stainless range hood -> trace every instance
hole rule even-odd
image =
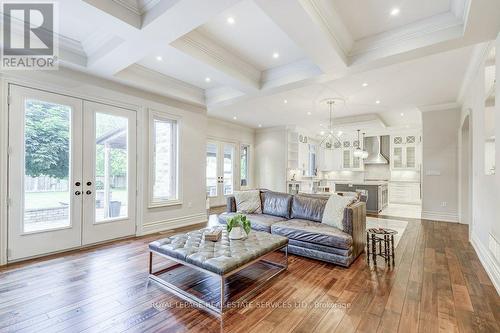
[[[366,137],[364,141],[364,148],[368,153],[368,157],[364,160],[364,164],[389,164],[390,154],[389,150],[390,140],[390,136],[375,136],[373,137]]]

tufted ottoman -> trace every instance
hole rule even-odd
[[[203,306],[209,311],[221,316],[225,310],[225,279],[254,263],[261,261],[280,269],[259,285],[232,303],[246,299],[256,292],[261,286],[275,276],[287,269],[288,265],[287,258],[287,251],[288,239],[282,236],[256,231],[252,231],[245,240],[230,240],[226,229],[224,227],[221,239],[217,242],[205,241],[204,234],[210,229],[206,228],[176,235],[153,242],[149,244],[150,255],[149,262],[149,268],[150,278],[165,287],[176,295],[187,301]],[[181,265],[188,266],[220,279],[220,302],[214,305],[199,298],[177,287],[171,283],[158,276]],[[153,254],[161,256],[175,262],[175,265],[156,272],[152,271]],[[271,253],[279,250],[284,250],[285,259],[283,263],[271,261],[263,258]]]

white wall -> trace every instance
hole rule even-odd
[[[255,129],[232,123],[222,120],[210,117],[208,117],[207,134],[208,139],[217,140],[235,143],[237,147],[236,151],[238,166],[239,168],[240,145],[243,144],[250,145],[250,178],[247,188],[254,188],[256,184],[255,179],[255,162],[257,158],[255,150]],[[237,179],[236,189],[239,189],[239,173],[236,173]]]
[[[490,125],[486,124],[485,109],[484,61],[486,57],[488,44],[477,46],[478,54],[478,60],[472,61],[469,69],[472,78],[466,87],[461,119],[465,119],[469,112],[471,121],[470,134],[472,138],[472,217],[470,228],[470,239],[482,263],[496,287],[498,292],[500,292],[500,237],[500,199],[499,195],[500,183],[500,172],[496,171],[496,175],[485,175],[485,160],[484,156],[486,133],[485,128]],[[500,93],[499,89],[500,75],[499,67],[500,63],[500,36],[496,42],[496,62],[497,66],[496,77],[497,83],[496,88],[495,135],[497,139],[496,160],[496,166],[500,161],[500,156],[498,146],[498,138],[500,138],[500,114],[499,109]]]
[[[422,116],[423,124],[423,144],[422,148],[423,168],[422,201],[422,218],[427,219],[438,220],[454,222],[458,222],[458,140],[457,133],[459,125],[460,109],[452,109],[450,110],[436,110],[424,112]]]
[[[277,191],[286,192],[287,164],[286,160],[287,156],[286,138],[287,132],[285,127],[280,127],[278,128],[272,128],[257,130],[255,140],[255,150],[258,157],[256,161],[256,179],[258,187]]]
[[[0,73],[2,81],[2,97],[0,105],[0,264],[5,263],[5,259],[7,220],[6,216],[7,150],[7,114],[8,108],[6,102],[7,83],[11,82],[31,87],[81,98],[134,109],[138,111],[138,215],[138,234],[158,231],[206,221],[205,186],[205,156],[207,129],[206,109],[200,106],[186,103],[136,89],[114,82],[102,79],[86,74],[68,69],[62,68],[58,71],[21,71],[10,73]],[[150,108],[171,113],[180,116],[182,121],[181,158],[183,197],[183,205],[151,209],[147,207],[148,158],[147,135],[147,115]]]

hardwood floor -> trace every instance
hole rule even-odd
[[[408,226],[396,250],[396,267],[389,270],[379,258],[379,268],[367,267],[364,254],[348,269],[297,256],[289,256],[289,270],[270,282],[262,293],[253,299],[253,305],[234,310],[221,321],[201,310],[193,308],[169,307],[180,301],[153,282],[148,282],[148,242],[166,235],[157,235],[122,241],[0,268],[0,332],[168,332],[366,332],[500,332],[500,299],[467,239],[467,227],[462,225],[409,219]],[[185,269],[176,278],[178,282],[200,294],[213,292],[211,280]],[[242,279],[232,282],[236,289],[249,284],[262,274],[260,266],[243,273]]]

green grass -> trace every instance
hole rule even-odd
[[[66,204],[69,203],[70,193],[66,192],[30,192],[25,194],[25,209],[31,209],[48,208],[57,207],[61,206],[61,202]],[[116,189],[112,191],[112,200],[120,201],[123,203],[127,201],[127,191],[124,189]],[[72,192],[71,195],[75,195]]]

